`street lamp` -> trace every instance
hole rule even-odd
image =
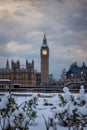
[[[73,77],[73,73],[71,73],[71,77]]]
[[[83,71],[81,71],[81,75],[83,75]]]
[[[81,78],[83,81],[83,71],[81,71]]]

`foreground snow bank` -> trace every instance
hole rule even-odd
[[[63,91],[65,92],[60,94],[56,93],[39,93],[39,96],[38,93],[29,93],[29,96],[14,96],[7,94],[4,96],[0,98],[0,119],[1,117],[0,124],[1,128],[0,130],[9,130],[12,128],[15,130],[20,130],[23,128],[27,129],[28,130],[46,130],[46,129],[48,125],[49,130],[67,130],[69,126],[70,127],[71,127],[75,130],[76,125],[73,123],[76,121],[79,127],[79,130],[80,130],[81,126],[81,123],[83,123],[83,121],[87,121],[87,99],[87,95],[85,94],[84,93],[84,86],[81,86],[81,88],[79,94],[71,94],[68,88],[64,88]],[[84,124],[85,130],[87,129],[85,122]],[[5,122],[3,125],[4,120],[5,118]],[[47,121],[47,125],[46,127],[46,123]],[[53,123],[51,122],[50,121],[53,121]],[[35,120],[34,122],[32,121]],[[53,128],[52,125],[54,126]],[[32,112],[33,110],[33,114]],[[21,126],[20,124],[21,122]],[[80,126],[79,124],[80,122]],[[75,118],[75,121],[74,120]]]

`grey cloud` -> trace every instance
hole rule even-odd
[[[66,1],[67,0],[55,0],[62,3]]]

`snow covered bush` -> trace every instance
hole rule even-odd
[[[22,109],[23,109],[25,113],[26,111],[27,116],[28,116],[30,124],[33,120],[34,122],[34,120],[36,117],[36,109],[37,101],[37,97],[33,97],[29,100],[24,102],[23,106],[22,104]]]
[[[6,95],[0,99],[0,125],[2,130],[16,130],[16,127],[19,130],[27,130],[29,129],[29,125],[32,120],[33,122],[36,116],[36,110],[35,110],[37,99],[36,97],[33,97],[29,100],[24,102],[20,105],[17,104],[14,97],[12,95],[8,94]]]
[[[59,108],[55,113],[55,118],[58,118],[59,123],[64,126],[73,127],[74,130],[76,129],[77,130],[79,129],[77,128],[84,127],[87,125],[87,100],[84,93],[84,86],[81,86],[81,88],[79,94],[77,96],[73,96],[73,94],[69,92],[69,89],[65,87],[63,90],[64,92],[64,94],[60,94],[58,95],[59,99]]]
[[[57,130],[57,127],[55,119],[52,117],[48,117],[48,119],[45,118],[44,114],[42,115],[43,117],[45,122],[46,130],[49,130],[50,128],[50,126],[53,130]]]
[[[12,113],[17,109],[17,105],[15,101],[15,98],[9,94],[6,94],[2,99],[1,97],[0,104],[0,125],[2,129],[3,130],[10,130],[10,124],[9,120]]]
[[[87,102],[86,98],[84,94],[84,86],[82,84],[80,88],[79,95],[77,97],[76,104],[80,106],[82,106],[86,104]]]
[[[10,122],[11,128],[13,128],[15,130],[17,128],[20,130],[28,130],[29,128],[29,119],[26,113],[26,111],[25,113],[23,109],[18,109],[16,110],[12,113],[12,114],[10,118]]]

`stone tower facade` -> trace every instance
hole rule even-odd
[[[41,84],[47,84],[49,81],[49,48],[47,44],[47,41],[46,34],[44,34],[43,42],[40,50],[41,62]]]

